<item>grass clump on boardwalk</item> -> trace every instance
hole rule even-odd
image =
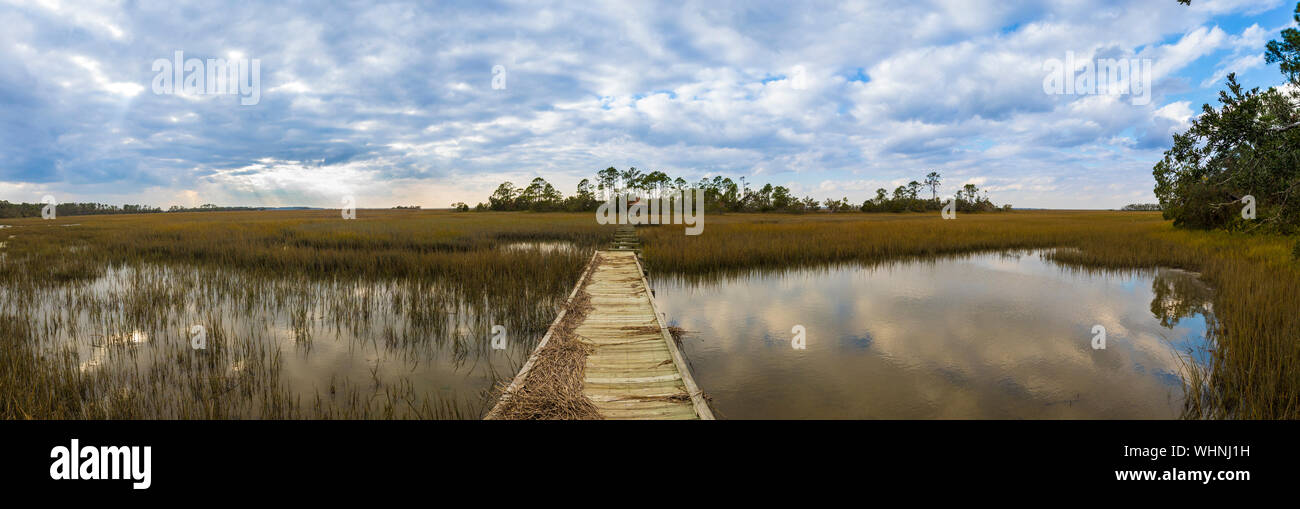
[[[534,354],[518,387],[512,389],[504,382],[498,390],[500,403],[488,418],[512,420],[591,420],[603,418],[597,408],[583,393],[587,357],[593,352],[593,347],[582,340],[575,330],[592,308],[587,288],[595,269],[601,262],[600,254],[595,254],[583,278],[579,283],[560,320],[551,330],[551,336]]]

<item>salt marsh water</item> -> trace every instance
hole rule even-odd
[[[1210,290],[1191,273],[1176,270],[1098,271],[1063,266],[1044,258],[1045,251],[1022,251],[893,263],[874,267],[842,266],[750,273],[746,275],[706,279],[658,278],[653,282],[661,308],[673,322],[691,332],[682,342],[697,380],[722,418],[1052,419],[1178,418],[1183,403],[1183,362],[1205,360],[1207,317],[1212,317]],[[1093,349],[1094,325],[1106,328],[1105,349]],[[805,349],[792,346],[797,325],[805,331]]]

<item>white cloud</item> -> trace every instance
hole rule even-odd
[[[1260,8],[1256,1],[1197,1],[1190,9],[1172,2],[1021,2],[936,0],[920,2],[898,0],[815,7],[791,4],[602,5],[578,8],[523,4],[496,11],[469,5],[394,4],[326,10],[274,4],[240,23],[225,23],[222,13],[173,3],[140,6],[107,4],[74,8],[55,2],[23,2],[0,8],[0,90],[15,103],[0,115],[2,134],[17,141],[0,148],[0,184],[36,183],[87,193],[93,183],[108,197],[157,188],[160,196],[215,203],[337,206],[334,196],[347,187],[363,202],[444,206],[451,201],[482,202],[500,180],[545,176],[568,193],[580,178],[608,165],[660,169],[692,180],[718,174],[784,183],[797,192],[867,198],[880,186],[891,190],[934,169],[944,174],[948,190],[977,181],[999,200],[1026,206],[1118,206],[1151,189],[1150,168],[1175,131],[1185,127],[1197,102],[1228,72],[1259,68],[1260,47],[1284,20],[1261,19],[1234,35],[1220,27]],[[262,103],[247,109],[225,98],[145,95],[149,62],[179,49],[197,57],[241,55],[263,61]],[[1055,96],[1042,93],[1043,62],[1069,52],[1082,58],[1153,58],[1156,95],[1146,106],[1115,96]],[[494,64],[506,68],[507,88],[491,88]],[[795,87],[795,67],[803,68],[806,87]]]

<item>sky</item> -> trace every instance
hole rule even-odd
[[[1294,0],[1195,0],[1189,8],[1173,0],[1095,1],[913,0],[858,2],[505,2],[481,1],[321,5],[310,3],[0,1],[0,199],[13,202],[90,201],[119,204],[341,207],[349,196],[361,208],[484,202],[499,183],[545,177],[566,195],[605,166],[657,170],[692,181],[715,175],[789,187],[799,197],[864,199],[937,170],[943,177],[943,195],[969,182],[987,190],[995,203],[1037,208],[1111,208],[1154,201],[1151,168],[1207,102],[1214,103],[1228,71],[1249,87],[1280,86],[1285,80],[1263,57],[1265,44],[1293,23]],[[1120,94],[1049,93],[1050,63],[1072,56],[1078,65],[1103,58],[1137,65]],[[186,58],[246,64],[248,92],[225,94],[182,86],[190,73],[168,88],[159,60],[171,62],[178,51]]]

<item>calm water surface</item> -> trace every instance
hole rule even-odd
[[[288,393],[311,418],[315,408],[345,417],[479,418],[492,402],[487,396],[496,384],[513,377],[553,317],[552,301],[559,302],[563,297],[533,295],[524,288],[514,288],[524,306],[496,306],[482,299],[470,301],[444,286],[406,281],[320,281],[297,278],[261,279],[238,272],[213,269],[150,266],[109,268],[103,276],[82,284],[28,290],[0,287],[0,313],[31,318],[40,343],[49,353],[68,348],[75,353],[80,373],[101,378],[102,393],[87,398],[106,401],[116,395],[152,398],[158,408],[147,409],[150,418],[175,418],[180,406],[213,397],[201,392],[199,400],[186,382],[213,378],[218,385]],[[261,417],[260,409],[217,396],[231,417]],[[201,326],[207,345],[200,351],[192,347],[195,326]],[[493,325],[501,325],[502,350],[492,347]]]
[[[715,408],[723,418],[872,418],[911,419],[1178,418],[1183,400],[1182,363],[1205,361],[1207,319],[1212,320],[1209,289],[1191,273],[1169,269],[1137,271],[1087,271],[1044,260],[1042,250],[895,263],[875,267],[845,266],[760,273],[703,282],[657,277],[653,284],[660,304],[671,321],[693,333],[682,343],[699,385],[712,397]],[[1092,348],[1095,324],[1106,329],[1106,349]],[[806,349],[792,348],[792,328],[805,329]]]

